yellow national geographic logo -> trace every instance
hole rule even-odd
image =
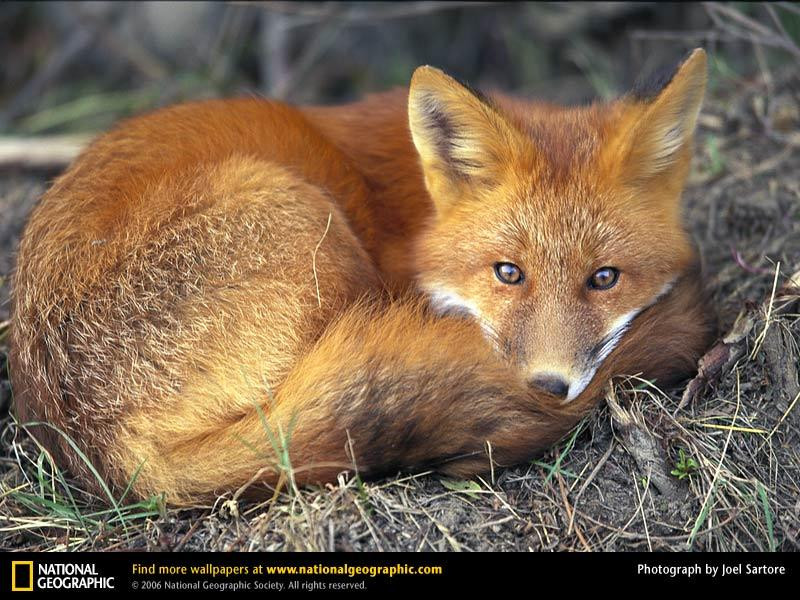
[[[97,563],[57,563],[39,560],[36,564],[34,570],[34,561],[11,561],[11,591],[35,591],[39,592],[48,590],[115,589],[115,577],[102,575],[98,570]]]
[[[11,578],[11,591],[33,591],[33,583],[34,579],[33,568],[33,561],[12,561],[11,566],[12,571]]]

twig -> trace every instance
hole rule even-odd
[[[765,441],[765,443],[769,441],[794,408],[800,398],[800,393],[798,393],[773,429],[770,432]]]
[[[638,484],[635,478],[635,473],[632,473],[634,488],[636,491],[639,502],[640,513],[642,518],[644,530],[649,550],[651,553],[653,549],[643,505],[644,499],[650,486],[650,475],[648,475],[644,492],[640,493]]]
[[[311,41],[306,47],[302,55],[285,71],[280,79],[275,80],[270,92],[271,96],[280,99],[289,99],[296,86],[311,70],[315,64],[336,42],[344,24],[335,22],[323,28],[314,35]]]
[[[607,529],[617,536],[625,539],[636,540],[646,540],[647,536],[638,533],[628,532],[621,528],[616,527],[609,523],[605,523],[590,515],[576,509],[579,516],[596,525]],[[735,521],[741,513],[741,509],[736,509],[729,517],[712,527],[707,531],[718,531]],[[651,539],[663,542],[685,541],[687,537],[685,533],[680,535],[664,536],[652,536]]]
[[[482,482],[491,493],[505,508],[511,512],[514,517],[519,520],[522,520],[520,516],[508,502],[491,486],[485,481],[482,477],[478,476],[478,480]]]
[[[703,6],[714,14],[721,13],[744,26],[762,35],[767,36],[772,35],[774,32],[765,26],[750,18],[738,11],[726,5],[718,3],[706,2]]]
[[[319,307],[322,307],[318,277],[317,273],[316,260],[317,252],[328,233],[332,217],[332,213],[329,213],[326,227],[321,238],[314,249],[312,257],[312,266],[316,289],[317,298]]]
[[[731,253],[734,260],[738,266],[749,273],[754,274],[763,274],[772,273],[771,269],[767,269],[762,267],[754,267],[748,264],[744,259],[739,251],[732,246],[731,247]]]
[[[680,31],[660,30],[656,31],[642,30],[635,30],[630,33],[631,38],[636,41],[641,40],[678,41],[692,42],[707,41],[705,42],[728,41],[735,41],[741,39],[733,35],[722,31],[710,30],[686,31]]]
[[[691,547],[696,537],[705,515],[707,514],[706,508],[709,503],[726,456],[729,444],[733,433],[733,428],[728,433],[717,467],[709,485],[708,491],[702,504],[700,511],[690,534],[687,540],[687,547]],[[737,397],[736,407],[731,424],[734,425],[738,416],[741,405],[740,380],[739,369],[736,372],[737,381],[736,383]]]
[[[612,438],[608,448],[604,454],[595,466],[576,494],[573,501],[573,506],[577,507],[578,502],[585,491],[594,479],[610,457],[615,446],[615,440]],[[568,535],[572,532],[575,512],[573,509],[573,511],[568,529]]]
[[[800,15],[800,8],[792,3],[788,2],[777,2],[777,5],[784,9],[797,15]]]
[[[671,476],[667,460],[663,455],[663,450],[645,424],[635,417],[633,413],[622,408],[617,400],[615,388],[611,387],[606,394],[606,402],[609,407],[612,423],[619,434],[623,446],[633,458],[642,473],[647,473],[657,490],[666,497],[673,499],[678,499],[683,496],[683,491]]]
[[[442,534],[454,551],[461,552],[462,548],[456,539],[452,535],[447,527],[446,527],[433,517],[430,513],[424,506],[420,506],[421,510]]]
[[[761,5],[767,10],[770,17],[773,21],[783,37],[787,39],[791,40],[791,36],[789,35],[777,14],[770,4],[766,2]]]
[[[496,481],[495,475],[495,471],[493,457],[493,451],[492,446],[490,440],[486,440],[486,444],[487,452],[489,458],[490,470],[491,481],[492,485],[495,485]]]
[[[772,289],[768,303],[763,332],[756,338],[753,350],[750,355],[749,359],[752,361],[760,349],[766,336],[766,335],[771,319],[778,279],[780,272],[780,262],[778,262],[776,266]]]
[[[58,78],[63,71],[82,55],[84,51],[88,49],[95,40],[96,32],[81,27],[69,37],[64,45],[50,55],[48,62],[29,80],[8,104],[6,109],[0,113],[0,127],[4,127],[13,119],[24,113],[33,98],[40,95],[46,86]]]
[[[102,18],[78,5],[74,9],[82,22],[87,23],[92,32],[98,36],[98,40],[107,50],[123,59],[146,77],[152,80],[161,81],[168,77],[169,71],[156,56],[137,40],[131,36],[110,28],[106,19]]]
[[[567,496],[565,484],[562,476],[560,472],[556,472],[556,477],[558,481],[560,490],[567,515],[571,523],[572,523],[574,519],[572,507],[571,507]],[[575,524],[574,529],[575,533],[587,552],[591,552],[593,551],[579,528]]]
[[[392,2],[377,3],[371,4],[374,8],[367,10],[361,9],[342,12],[333,11],[330,7],[326,6],[322,8],[310,8],[302,3],[288,2],[274,2],[264,3],[264,9],[288,15],[319,19],[333,19],[342,20],[348,23],[356,23],[422,16],[445,10],[451,10],[464,8],[483,7],[494,4],[493,2],[470,2],[430,1],[428,2],[414,2],[398,5]]]
[[[283,97],[279,91],[287,88],[285,82],[291,78],[291,71],[288,54],[289,38],[289,18],[283,14],[271,11],[264,11],[261,16],[260,23],[259,39],[261,46],[261,58],[260,62],[261,74],[261,88],[265,94],[278,98]]]
[[[90,141],[91,136],[85,135],[63,135],[59,136],[47,136],[27,138],[21,137],[0,137],[0,167],[20,167],[32,169],[48,169],[63,168],[72,162]]]
[[[782,33],[782,26],[776,31],[758,22],[739,11],[725,4],[714,2],[704,2],[703,6],[716,27],[734,36],[744,40],[762,44],[766,46],[781,48],[797,57],[800,57],[800,49],[789,36]],[[742,28],[734,26],[733,21]],[[723,14],[729,21],[722,19]]]
[[[173,549],[174,552],[180,552],[183,547],[200,525],[201,521],[200,518],[194,522],[186,533],[179,542]]]

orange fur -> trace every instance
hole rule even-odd
[[[34,211],[21,242],[14,288],[11,360],[16,412],[22,421],[45,420],[73,439],[113,486],[123,489],[135,474],[134,494],[165,493],[171,503],[191,503],[254,482],[275,485],[288,458],[299,483],[326,481],[353,466],[366,476],[425,466],[464,476],[488,469],[487,441],[500,465],[528,459],[554,442],[595,405],[610,377],[641,372],[664,383],[689,374],[709,340],[710,326],[693,249],[680,221],[680,196],[687,173],[694,124],[705,84],[705,55],[695,50],[655,98],[623,97],[611,103],[571,109],[527,102],[496,94],[486,100],[429,66],[417,69],[409,90],[389,91],[348,106],[297,108],[262,99],[210,101],[172,107],[126,121],[99,139],[57,180]],[[39,426],[42,441],[90,483],[92,476],[59,432]],[[568,401],[530,385],[542,373],[559,375],[579,391]],[[617,286],[601,292],[585,286],[593,270],[612,265],[621,270]],[[493,264],[506,261],[519,265],[526,275],[521,285],[504,285],[493,275]]]

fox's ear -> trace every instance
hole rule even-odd
[[[706,53],[700,47],[691,52],[685,60],[671,73],[662,73],[636,86],[628,98],[641,107],[642,112],[628,133],[627,146],[628,153],[625,170],[638,180],[647,179],[666,172],[680,163],[688,164],[690,145],[706,88]]]
[[[504,150],[515,137],[515,132],[500,113],[485,99],[436,68],[422,65],[414,73],[410,85],[408,107],[410,129],[413,141],[421,160],[427,186],[439,209],[442,202],[448,202],[461,187],[478,184],[485,185],[497,177]]]

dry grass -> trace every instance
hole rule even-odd
[[[796,76],[774,74],[713,97],[704,112],[693,184],[687,195],[687,219],[700,245],[719,316],[721,341],[705,359],[701,376],[684,389],[662,390],[633,377],[610,392],[604,405],[555,448],[536,461],[470,481],[449,481],[435,474],[404,475],[370,483],[342,476],[335,486],[299,490],[291,483],[257,505],[225,496],[212,505],[186,510],[165,509],[157,499],[131,505],[123,498],[93,498],[76,488],[67,474],[59,473],[30,437],[7,415],[8,393],[3,391],[4,410],[0,433],[0,549],[314,550],[713,550],[797,550],[800,536],[800,387],[800,290],[786,283],[800,268],[800,149],[791,138],[768,134],[776,99],[800,106]],[[41,186],[30,186],[29,204]],[[7,330],[1,325],[0,348]]]

